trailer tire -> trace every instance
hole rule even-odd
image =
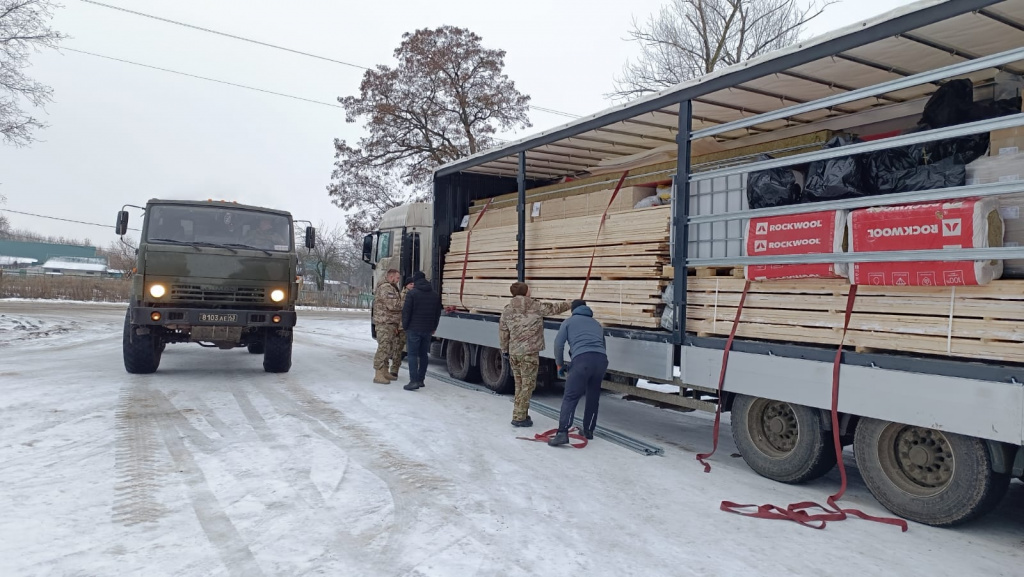
[[[751,469],[764,477],[784,483],[797,484],[817,479],[832,469],[837,462],[830,432],[823,430],[821,412],[810,407],[743,395],[736,395],[732,403],[731,424],[734,440],[742,457]]]
[[[497,349],[489,347],[481,347],[480,352],[479,365],[482,383],[488,388],[498,394],[507,394],[515,392],[515,385],[513,373],[511,366],[502,356],[501,352]]]
[[[479,366],[472,365],[472,349],[469,344],[457,341],[449,341],[446,353],[446,363],[449,374],[452,378],[468,382],[477,382],[480,377],[480,373]]]
[[[263,364],[265,372],[274,373],[285,373],[289,371],[292,363],[292,350],[293,334],[291,330],[271,330],[266,333],[264,344],[264,353]]]
[[[123,361],[126,371],[130,374],[151,374],[157,371],[162,355],[162,349],[160,345],[160,340],[151,333],[143,335],[134,334],[134,327],[130,321],[130,311],[128,311],[125,318],[123,332]]]
[[[857,464],[866,485],[880,503],[895,514],[918,523],[942,527],[964,523],[984,515],[996,507],[1007,491],[1011,475],[993,472],[991,457],[984,441],[973,437],[874,419],[865,418],[860,420],[855,433],[854,448]]]

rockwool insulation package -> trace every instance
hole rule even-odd
[[[1011,182],[1024,180],[1024,153],[1017,153],[982,157],[967,166],[967,185],[989,184],[999,182]],[[1024,193],[998,196],[999,211],[1004,223],[1003,246],[1012,247],[1024,246]],[[1024,259],[1010,259],[1003,262],[1003,278],[1024,278]]]
[[[746,255],[751,256],[768,256],[843,252],[846,234],[847,211],[824,211],[774,217],[754,218],[748,222],[745,238]],[[745,279],[758,281],[776,279],[821,278],[842,278],[847,276],[847,265],[839,263],[759,265],[745,267]]]
[[[863,252],[995,247],[1002,246],[1003,224],[996,199],[986,198],[886,207],[878,207],[852,211],[849,216],[849,248],[852,253]],[[1001,276],[1003,267],[1001,261],[911,262],[854,263],[850,271],[851,283],[887,286],[932,286],[983,285]]]

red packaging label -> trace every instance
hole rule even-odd
[[[852,212],[850,218],[850,246],[852,252],[863,252],[988,247],[987,204],[981,206],[976,198],[961,201],[863,209]],[[979,265],[973,261],[934,262],[891,262],[854,264],[851,271],[851,284],[895,286],[936,286],[975,285],[985,281],[979,278]]]
[[[746,255],[751,256],[766,256],[825,253],[830,254],[841,250],[843,233],[845,228],[845,211],[824,211],[802,214],[751,219],[748,223],[746,238]],[[835,263],[784,265],[754,265],[745,267],[745,275],[748,280],[759,280],[805,278],[842,278]]]

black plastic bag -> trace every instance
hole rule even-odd
[[[963,123],[968,120],[970,112],[974,105],[974,86],[972,81],[968,79],[958,79],[946,83],[937,89],[928,100],[925,106],[920,123],[935,128],[942,128]]]
[[[874,154],[871,161],[871,177],[875,194],[887,194],[928,190],[965,185],[966,179],[966,166],[956,157],[947,157],[935,163],[923,165],[907,165],[907,160],[913,160],[912,152],[905,149],[892,149]],[[895,153],[886,158],[881,158],[885,153]]]
[[[807,174],[804,190],[804,202],[835,200],[865,196],[871,192],[864,155],[840,157],[810,163]],[[860,141],[846,137],[834,137],[826,143],[825,148],[836,148]]]
[[[1021,97],[1003,99],[973,104],[968,113],[966,121],[970,122],[990,119],[1014,114],[1021,113],[1022,109],[1022,101]]]
[[[749,173],[747,184],[747,194],[748,204],[751,209],[764,208],[797,204],[802,203],[803,175],[793,169],[784,167]],[[759,161],[770,160],[774,157],[764,154],[757,157]]]

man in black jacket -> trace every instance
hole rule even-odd
[[[422,271],[416,271],[411,278],[414,288],[408,292],[404,303],[402,315],[402,326],[407,335],[407,349],[410,371],[410,381],[403,389],[411,391],[423,387],[429,359],[429,351],[432,335],[436,331],[442,311],[441,297],[435,292]]]

